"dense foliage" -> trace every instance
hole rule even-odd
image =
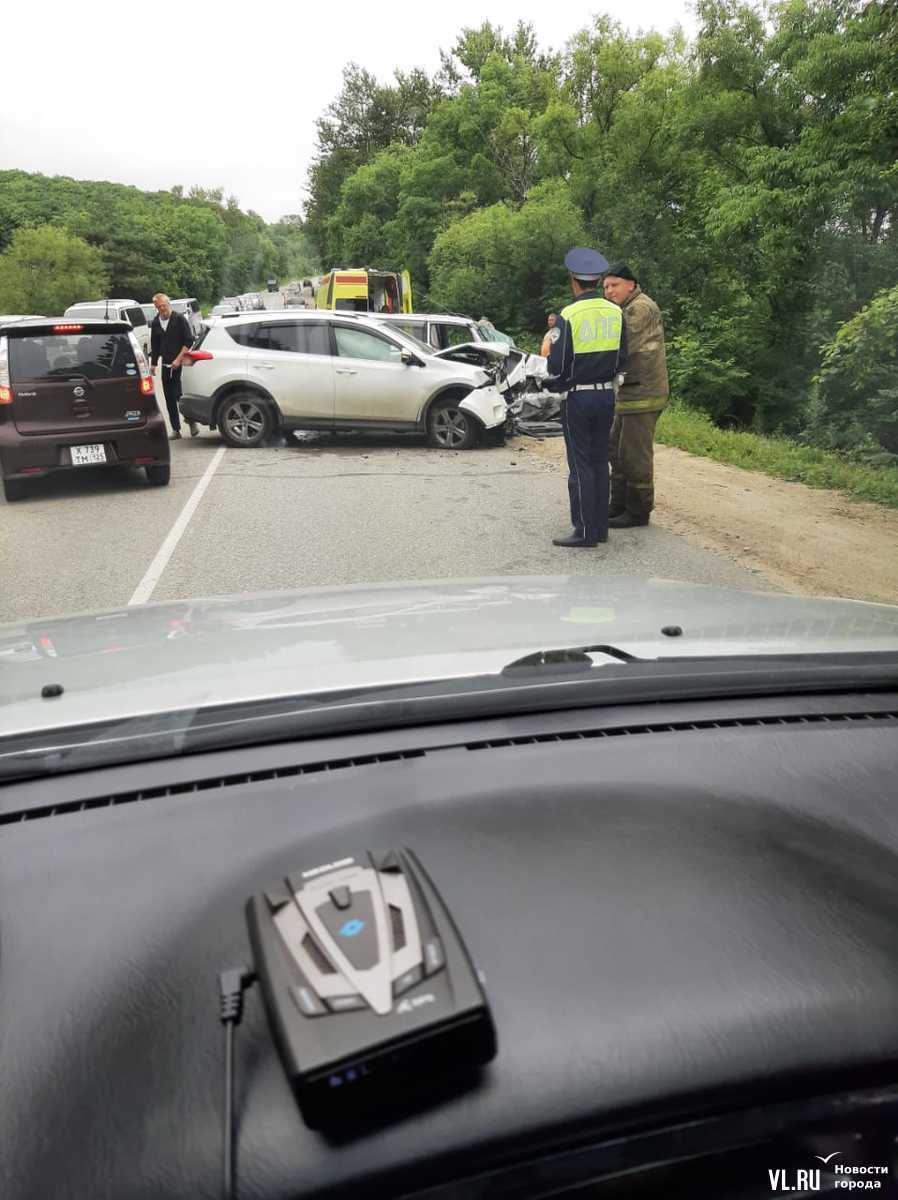
[[[881,316],[898,278],[898,20],[893,0],[791,0],[761,8],[726,0],[698,0],[698,37],[629,33],[599,16],[558,54],[542,52],[528,26],[508,35],[490,25],[464,31],[432,80],[417,71],[385,87],[354,65],[347,68],[341,93],[319,122],[319,153],[310,174],[307,225],[325,264],[408,266],[417,286],[416,303],[487,315],[512,331],[540,329],[546,311],[565,298],[562,248],[582,238],[612,257],[626,259],[665,312],[674,392],[724,425],[783,432],[885,461],[895,454],[896,384],[888,337],[839,332],[847,323],[893,330]],[[849,341],[876,359],[858,374],[848,367]]]
[[[206,302],[249,289],[271,275],[299,275],[314,267],[300,218],[268,226],[258,214],[242,212],[233,196],[226,200],[220,190],[191,189],[185,197],[181,188],[152,193],[109,182],[91,182],[6,170],[0,173],[0,312],[55,313],[74,301],[109,295],[148,300],[158,290],[174,296],[196,296]]]
[[[82,239],[49,224],[37,227],[21,227],[15,232],[7,252],[0,256],[0,295],[4,302],[1,307],[5,313],[60,315],[73,301],[73,297],[99,297],[107,295],[108,278],[101,252]]]

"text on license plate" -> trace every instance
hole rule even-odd
[[[72,465],[86,465],[107,462],[104,444],[89,444],[87,445],[76,445],[70,447]]]

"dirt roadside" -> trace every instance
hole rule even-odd
[[[652,521],[705,549],[724,554],[737,563],[758,569],[776,588],[793,593],[898,603],[898,512],[875,504],[850,500],[837,492],[811,488],[692,455],[678,449],[656,445],[656,508]],[[543,462],[548,469],[566,470],[563,438],[540,440],[522,437],[512,439],[508,446],[526,456],[528,462]]]

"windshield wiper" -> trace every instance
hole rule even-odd
[[[652,661],[638,657],[619,648],[606,644],[536,651],[513,661],[502,668],[501,675],[508,677],[516,677],[527,674],[567,673],[577,671],[589,671],[594,665],[592,655],[601,654],[624,663]]]

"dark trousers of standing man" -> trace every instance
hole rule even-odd
[[[178,404],[182,394],[181,381],[182,368],[173,369],[164,365],[161,369],[161,379],[170,423],[173,431],[179,432],[181,428],[181,419]]]
[[[576,389],[569,392],[562,405],[562,420],[569,470],[568,484],[572,526],[587,541],[603,541],[607,538],[609,495],[609,438],[614,412],[614,394],[609,383],[607,390]]]

